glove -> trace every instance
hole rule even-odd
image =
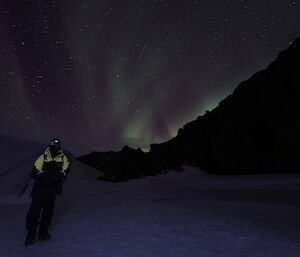
[[[45,176],[44,177],[45,174],[43,170],[39,171],[36,173],[36,179],[39,179],[40,180],[44,178]]]
[[[40,172],[39,170],[36,174],[36,180],[40,182],[44,183],[46,179],[45,173],[42,169]]]
[[[59,175],[62,181],[65,181],[66,177],[66,174],[62,169],[59,173]]]

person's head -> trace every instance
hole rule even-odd
[[[52,139],[49,143],[49,148],[52,156],[55,156],[60,149],[61,149],[61,145],[59,140],[57,139]]]

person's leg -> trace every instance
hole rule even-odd
[[[50,226],[53,215],[55,202],[56,194],[54,195],[49,195],[46,197],[45,198],[43,202],[43,211],[41,217],[40,225],[39,230],[38,237],[45,240],[50,238],[50,236],[48,232],[48,227]]]
[[[34,243],[36,234],[36,231],[39,219],[42,206],[41,201],[41,197],[40,199],[39,195],[33,195],[32,198],[32,202],[26,217],[26,224],[27,234],[26,238],[25,243],[28,244]]]

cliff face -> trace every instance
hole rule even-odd
[[[114,169],[110,168],[113,172],[106,172],[111,178],[113,174],[122,174],[122,179],[147,175],[154,175],[168,169],[177,169],[184,164],[188,164],[200,167],[210,173],[222,173],[227,174],[240,173],[285,172],[300,172],[300,39],[296,39],[290,47],[279,54],[276,60],[269,65],[266,69],[258,72],[246,81],[239,84],[232,94],[219,103],[218,107],[180,128],[176,137],[162,144],[153,144],[149,153],[140,154],[136,163],[122,161],[122,168]],[[113,158],[109,158],[110,164],[106,164],[106,168],[117,165]]]
[[[286,50],[280,53],[277,59],[265,69],[255,74],[249,79],[243,82],[234,90],[233,94],[221,101],[218,107],[184,126],[175,138],[169,141],[169,149],[178,147],[183,158],[182,163],[194,164],[203,168],[209,172],[224,173],[267,172],[300,172],[300,166],[300,48],[300,39],[296,39],[294,43]],[[160,146],[154,146],[152,151],[156,151]]]
[[[286,50],[280,53],[277,59],[265,69],[255,74],[249,79],[243,82],[234,90],[233,94],[222,100],[217,108],[194,121],[185,125],[183,129],[179,131],[178,136],[169,142],[170,146],[176,142],[177,147],[181,148],[181,153],[184,157],[182,162],[197,165],[204,168],[209,172],[223,173],[269,172],[300,172],[300,44],[300,39],[296,39],[294,43]]]

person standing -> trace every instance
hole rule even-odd
[[[26,217],[26,225],[27,235],[25,241],[25,245],[35,244],[37,228],[39,224],[38,239],[43,240],[47,240],[51,237],[48,231],[54,211],[55,199],[58,194],[62,194],[63,184],[69,171],[69,165],[70,163],[67,157],[62,150],[60,142],[57,138],[50,141],[49,145],[43,153],[38,157],[34,163],[32,171],[32,175],[35,180],[34,183],[31,194],[32,202]]]

